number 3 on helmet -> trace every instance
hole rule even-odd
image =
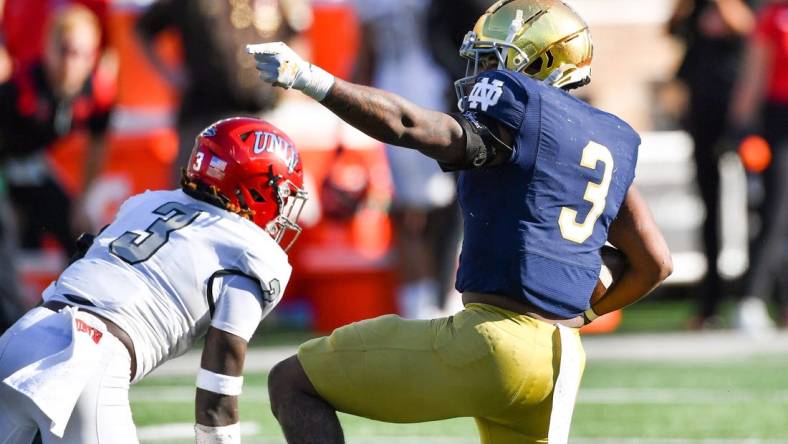
[[[301,233],[297,220],[307,199],[307,194],[303,189],[303,172],[299,154],[290,138],[270,123],[255,118],[230,118],[212,124],[198,135],[184,175],[184,190],[191,195],[246,217],[269,233],[287,252]]]

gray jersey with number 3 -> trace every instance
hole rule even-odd
[[[163,362],[187,351],[196,339],[205,334],[210,322],[210,311],[218,292],[215,288],[214,279],[228,273],[246,275],[258,281],[267,300],[263,311],[267,314],[280,299],[291,273],[286,254],[267,233],[246,219],[190,197],[180,190],[147,192],[130,198],[121,207],[114,222],[102,231],[84,257],[67,268],[56,282],[44,295],[45,299],[65,300],[63,295],[74,295],[88,300],[96,307],[91,310],[113,321],[130,335],[135,347],[137,366],[136,382]]]

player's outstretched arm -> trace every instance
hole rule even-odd
[[[337,79],[320,68],[305,61],[284,43],[277,42],[246,46],[248,52],[254,56],[262,79],[277,86],[296,89],[317,100],[344,120],[361,131],[385,143],[416,149],[428,156],[447,164],[461,164],[466,155],[466,143],[463,129],[457,121],[447,114],[422,108],[394,94],[373,88],[359,85]]]
[[[593,304],[592,309],[596,314],[601,315],[620,309],[635,302],[647,294],[672,273],[672,261],[668,247],[645,202],[636,188],[631,186],[617,217],[611,224],[608,237],[609,242],[622,251],[629,261],[629,266],[599,301]]]
[[[240,337],[210,326],[202,354],[201,367],[198,373],[195,412],[196,421],[195,430],[197,443],[240,443],[240,421],[238,409],[238,396],[241,392],[243,381],[242,373],[247,347],[247,341]]]
[[[387,144],[413,148],[434,159],[447,164],[461,163],[465,154],[465,139],[462,128],[458,122],[446,113],[429,110],[418,106],[393,93],[336,79],[334,85],[321,103],[345,121],[367,134]]]

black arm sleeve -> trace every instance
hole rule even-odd
[[[514,147],[508,145],[502,141],[497,131],[498,126],[493,119],[482,116],[478,116],[474,113],[468,112],[464,113],[449,113],[461,126],[465,135],[466,144],[465,149],[466,154],[462,162],[454,164],[447,164],[439,162],[441,169],[446,172],[493,166],[507,162],[514,154]]]

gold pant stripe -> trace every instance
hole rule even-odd
[[[570,329],[559,324],[558,327],[561,346],[561,355],[558,375],[554,385],[553,400],[548,437],[548,443],[553,444],[566,444],[568,440],[572,416],[583,370],[583,363],[581,359],[581,353],[582,347],[579,343],[579,337],[573,334]]]

